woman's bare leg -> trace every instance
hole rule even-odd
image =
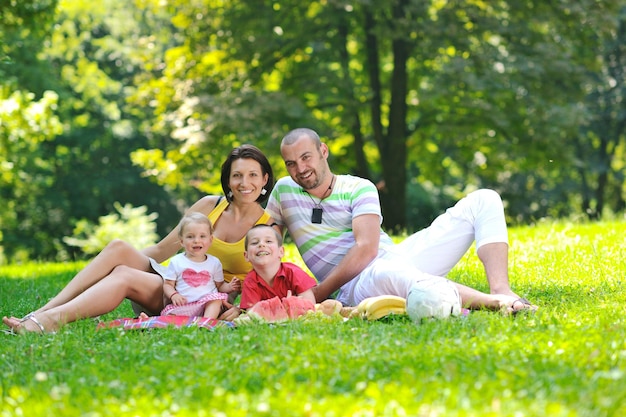
[[[34,314],[35,318],[43,326],[46,331],[55,331],[61,326],[79,319],[98,316],[110,312],[120,305],[126,297],[155,310],[159,310],[163,308],[162,278],[156,274],[137,270],[124,266],[118,266],[110,274],[91,286],[80,294],[63,304]],[[17,321],[5,317],[3,320],[5,324],[19,332],[32,331],[40,331],[38,325],[31,320]]]
[[[43,306],[33,313],[39,313],[63,305],[76,297],[109,275],[118,266],[126,266],[141,271],[151,271],[151,269],[148,257],[136,249],[132,245],[120,240],[113,240],[83,269],[54,297]]]

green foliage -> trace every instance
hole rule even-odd
[[[147,206],[133,207],[129,204],[123,206],[115,201],[114,206],[118,213],[113,213],[100,217],[98,224],[93,224],[87,220],[83,219],[77,222],[72,237],[64,237],[63,241],[69,245],[81,248],[82,252],[87,255],[93,255],[98,253],[110,242],[114,239],[123,239],[134,247],[140,249],[153,245],[158,241],[159,236],[156,232],[156,225],[154,221],[159,217],[157,213],[147,213]]]
[[[33,93],[18,91],[8,94],[8,88],[0,86],[0,201],[3,209],[0,213],[0,253],[9,252],[15,258],[28,258],[32,252],[20,245],[16,234],[28,233],[37,234],[45,227],[45,219],[41,212],[41,201],[45,196],[45,189],[49,186],[54,165],[43,151],[43,144],[50,141],[63,132],[63,127],[57,113],[58,95],[49,90],[37,101]],[[51,242],[38,242],[44,247],[51,247]],[[0,256],[0,263],[4,260],[4,256]]]
[[[254,143],[267,153],[278,176],[285,174],[277,145],[285,132],[296,126],[314,127],[330,144],[334,171],[365,176],[380,186],[386,228],[393,230],[420,228],[449,202],[480,186],[498,189],[504,198],[510,222],[523,223],[546,217],[567,217],[581,213],[593,219],[626,209],[626,137],[623,108],[625,0],[510,1],[420,2],[407,0],[307,1],[138,0],[68,1],[42,0],[0,0],[0,100],[22,100],[22,111],[35,103],[48,106],[38,123],[50,131],[43,142],[36,137],[44,132],[3,114],[0,123],[2,134],[26,139],[12,145],[12,155],[0,150],[0,174],[11,181],[0,183],[2,203],[11,208],[0,213],[2,244],[6,259],[72,259],[75,249],[62,241],[78,218],[92,221],[113,210],[113,201],[158,211],[157,232],[163,236],[178,220],[181,210],[206,193],[220,193],[219,170],[225,154],[240,143]]]
[[[507,318],[493,312],[474,311],[464,318],[414,324],[402,316],[371,323],[354,319],[346,322],[311,321],[272,326],[256,325],[211,331],[196,329],[137,331],[97,330],[94,319],[67,325],[55,335],[0,336],[2,342],[0,380],[0,412],[7,415],[192,416],[465,416],[517,416],[618,417],[626,413],[626,319],[624,315],[626,256],[623,240],[626,224],[623,218],[614,222],[580,224],[547,222],[511,230],[511,278],[514,288],[540,306],[538,313]],[[23,314],[37,307],[59,290],[81,265],[35,264],[0,268],[1,315]],[[452,278],[469,285],[487,286],[476,255],[471,253],[450,273]],[[129,316],[133,313],[127,303],[100,320]]]
[[[42,66],[38,65],[35,55],[41,50],[44,40],[48,36],[55,13],[58,0],[0,0],[0,86],[17,82],[19,88],[40,93],[42,90],[33,85],[39,77]]]
[[[175,28],[184,34],[184,45],[171,49],[165,75],[159,81],[158,107],[164,109],[158,126],[169,126],[181,141],[166,153],[143,153],[135,158],[157,178],[156,166],[177,167],[165,172],[171,185],[186,170],[185,150],[198,149],[193,155],[208,155],[219,146],[216,139],[253,137],[262,145],[273,145],[286,129],[299,125],[313,126],[332,143],[334,170],[355,173],[385,184],[381,191],[386,227],[405,226],[405,214],[415,209],[406,198],[407,186],[414,180],[450,190],[437,190],[455,198],[476,187],[493,187],[505,193],[511,220],[521,222],[552,215],[565,216],[590,206],[579,195],[598,196],[600,207],[605,195],[602,177],[586,178],[572,167],[578,163],[586,171],[591,165],[575,155],[587,149],[599,159],[598,169],[617,172],[609,177],[612,189],[620,189],[620,198],[611,199],[613,210],[622,210],[621,168],[613,168],[605,149],[578,135],[593,111],[583,103],[588,92],[617,79],[610,70],[618,50],[603,57],[588,52],[614,43],[620,32],[622,2],[564,2],[554,5],[534,1],[512,2],[414,2],[399,0],[388,2],[254,2],[242,0],[230,2],[200,1],[169,3]],[[415,166],[421,174],[415,179],[406,175]],[[612,143],[623,142],[623,135],[616,131]],[[259,129],[249,137],[248,122]],[[609,119],[620,119],[615,110]],[[274,120],[282,122],[276,131]],[[591,148],[576,145],[578,140]]]
[[[132,154],[133,162],[144,169],[144,174],[168,189],[176,189],[183,197],[191,189],[199,189],[205,192],[215,193],[219,191],[219,170],[224,156],[235,146],[245,143],[251,143],[265,150],[278,170],[282,164],[278,155],[278,143],[285,131],[285,126],[291,126],[311,119],[299,99],[283,93],[276,84],[255,86],[250,84],[250,64],[230,54],[229,39],[219,34],[221,23],[232,25],[233,21],[225,22],[227,15],[235,6],[213,1],[172,1],[161,13],[167,12],[173,26],[154,33],[157,38],[172,36],[177,42],[161,55],[143,56],[145,66],[152,68],[161,67],[161,71],[139,86],[136,92],[130,99],[135,106],[145,107],[152,115],[145,119],[144,128],[151,140],[148,148],[139,148]],[[157,10],[159,2],[145,1]]]
[[[54,114],[42,120],[63,120],[64,131],[48,141],[30,147],[20,146],[10,162],[28,161],[32,163],[19,164],[23,179],[28,180],[29,188],[22,190],[8,183],[7,202],[16,209],[5,214],[14,219],[3,223],[3,242],[8,260],[26,259],[72,259],[75,249],[65,244],[61,238],[72,233],[72,225],[81,218],[95,223],[99,216],[114,210],[113,202],[118,201],[123,204],[146,205],[148,209],[159,213],[158,232],[164,235],[178,220],[180,213],[176,205],[176,197],[142,176],[140,169],[133,166],[130,155],[133,150],[146,145],[148,139],[139,131],[137,114],[127,107],[126,100],[132,94],[135,74],[143,74],[141,57],[153,51],[149,47],[152,29],[148,24],[159,25],[160,20],[145,20],[132,2],[108,1],[101,2],[61,2],[53,31],[44,31],[49,38],[41,38],[39,47],[15,50],[13,64],[20,74],[37,73],[34,78],[16,78],[19,85],[40,95],[44,90],[53,90],[58,98]],[[28,32],[14,32],[30,41],[34,41]],[[19,134],[20,130],[8,124],[11,134]]]
[[[54,91],[46,91],[41,99],[37,102],[33,93],[19,91],[15,91],[8,95],[8,88],[0,88],[0,95],[0,144],[0,176],[4,184],[13,184],[18,181],[31,182],[32,178],[29,171],[34,166],[47,166],[47,161],[43,161],[38,150],[42,142],[51,140],[64,131],[59,119],[55,112],[57,108],[58,96]]]

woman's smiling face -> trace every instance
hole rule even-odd
[[[262,167],[256,160],[247,158],[241,158],[236,160],[232,163],[229,181],[229,187],[233,194],[233,200],[245,202],[252,202],[257,200],[268,180],[268,175],[263,173]]]

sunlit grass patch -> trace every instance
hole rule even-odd
[[[625,222],[576,224],[562,222],[510,229],[511,281],[515,290],[540,306],[538,313],[506,317],[494,312],[475,311],[463,318],[415,324],[402,315],[374,322],[306,320],[277,325],[253,325],[231,329],[158,329],[145,331],[95,330],[96,320],[86,320],[66,326],[55,335],[1,335],[0,415],[53,416],[218,416],[619,416],[626,415],[626,292],[622,287],[626,269],[624,248]],[[75,272],[50,265],[50,269],[0,268],[0,315],[27,313],[55,294]],[[450,274],[451,278],[482,289],[487,288],[481,266],[472,250]],[[127,302],[102,320],[132,315]],[[285,261],[296,250],[290,246]]]

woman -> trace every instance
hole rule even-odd
[[[44,306],[21,319],[4,317],[3,322],[17,332],[53,332],[63,325],[79,319],[98,316],[112,311],[126,298],[142,306],[145,311],[156,314],[164,308],[163,281],[153,267],[154,261],[160,263],[176,254],[181,247],[176,227],[157,244],[140,251],[123,241],[115,240],[111,242],[53,298]],[[251,145],[243,145],[232,150],[222,166],[221,183],[225,196],[204,196],[187,210],[201,212],[210,218],[214,226],[214,241],[208,253],[219,258],[223,266],[226,283],[221,287],[226,292],[236,292],[241,290],[241,281],[252,268],[244,257],[244,241],[247,231],[256,224],[263,223],[269,224],[273,222],[260,204],[267,199],[274,184],[272,168],[264,154],[257,148]],[[239,315],[238,307],[231,307],[221,315],[220,319],[231,320]]]

